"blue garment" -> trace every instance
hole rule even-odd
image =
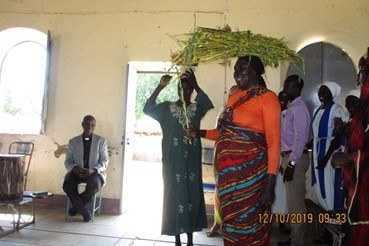
[[[345,119],[344,113],[341,107],[333,102],[333,100],[328,103],[324,109],[321,107],[315,110],[312,121],[312,132],[314,141],[311,162],[312,185],[315,187],[319,204],[321,206],[328,211],[334,210],[341,213],[343,206],[342,173],[340,169],[334,169],[331,165],[331,160],[330,158],[324,169],[316,169],[319,161],[323,159],[329,148],[331,141],[335,138],[334,123],[334,119],[337,118]],[[334,151],[337,152],[342,150],[340,148]]]

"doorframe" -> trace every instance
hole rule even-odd
[[[126,211],[125,203],[124,199],[125,187],[124,183],[125,181],[125,175],[127,175],[124,170],[126,164],[133,160],[133,152],[131,142],[134,136],[135,111],[136,93],[136,84],[138,73],[142,73],[146,72],[149,73],[166,72],[174,65],[170,62],[156,61],[129,61],[128,64],[128,73],[127,77],[125,114],[124,125],[124,129],[122,139],[122,169],[121,190],[119,212],[122,213]]]

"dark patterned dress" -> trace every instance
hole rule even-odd
[[[202,175],[201,148],[201,142],[199,138],[190,140],[185,136],[184,130],[186,123],[182,106],[178,106],[175,102],[166,102],[156,105],[152,105],[149,101],[145,104],[144,113],[157,120],[160,124],[163,132],[162,147],[163,178],[164,184],[163,207],[162,229],[161,233],[167,235],[177,235],[183,233],[190,233],[196,231],[200,231],[207,226],[207,222],[203,190]],[[199,91],[195,99],[196,103],[191,103],[187,108],[187,114],[191,124],[200,130],[200,121],[209,109],[213,108],[212,103],[208,97],[203,91]]]

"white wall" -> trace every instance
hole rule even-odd
[[[63,164],[64,156],[58,159],[54,157],[55,145],[52,138],[60,144],[66,144],[71,137],[80,133],[82,129],[80,123],[84,114],[93,114],[97,120],[96,133],[106,137],[110,147],[114,149],[108,171],[109,178],[104,197],[120,198],[120,186],[122,178],[122,152],[120,142],[124,131],[125,95],[127,76],[127,65],[129,61],[169,61],[171,51],[175,51],[180,47],[166,34],[181,34],[193,30],[194,26],[222,27],[226,22],[232,29],[247,30],[278,38],[285,37],[292,49],[301,48],[312,40],[324,41],[340,46],[350,55],[355,63],[364,52],[369,44],[369,0],[337,0],[333,1],[323,0],[281,0],[277,1],[263,0],[213,0],[209,1],[137,0],[55,0],[51,1],[35,0],[20,1],[8,0],[0,0],[0,30],[15,27],[29,27],[45,32],[50,29],[53,40],[51,71],[51,82],[46,135],[16,136],[0,135],[1,141],[6,143],[14,139],[27,139],[35,141],[36,145],[35,159],[29,175],[29,188],[47,189],[56,194],[63,194],[61,185],[65,171]],[[215,64],[199,66],[197,75],[200,85],[214,101],[216,109],[209,113],[203,123],[203,127],[213,127],[215,118],[223,102],[224,83],[229,88],[234,82],[232,76],[232,66],[226,70],[226,80],[223,66]],[[277,92],[284,77],[285,68],[267,69],[267,81],[270,88]]]

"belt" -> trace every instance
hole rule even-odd
[[[287,150],[289,151],[282,151],[281,153],[281,157],[284,157],[292,152],[292,150]],[[307,151],[309,150],[305,149],[304,148],[303,153],[307,153],[306,154],[309,152]]]

